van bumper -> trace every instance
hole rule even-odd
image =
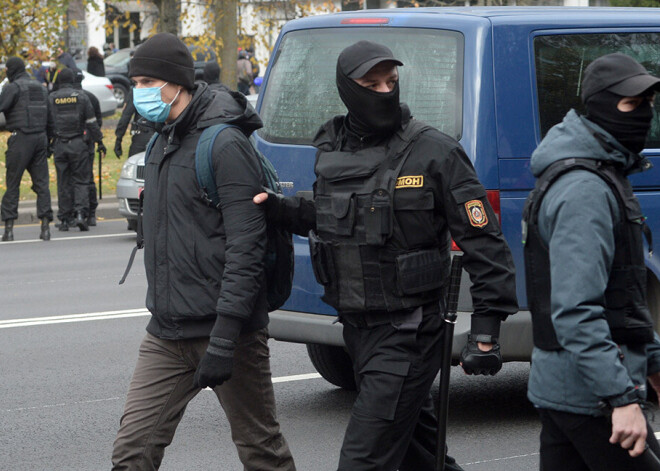
[[[336,346],[345,346],[342,334],[342,326],[334,315],[321,315],[301,312],[278,310],[270,313],[269,336],[277,340],[298,343],[311,343]],[[533,347],[531,317],[529,311],[521,311],[502,322],[500,337],[501,352],[504,361],[530,361]],[[467,341],[467,337],[470,331],[470,312],[459,312],[454,331],[454,340],[452,348],[452,356],[454,363],[458,361],[461,350]]]

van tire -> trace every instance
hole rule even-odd
[[[332,384],[347,390],[356,391],[356,386],[351,359],[346,351],[343,347],[318,344],[306,344],[309,357],[314,367],[323,378]]]

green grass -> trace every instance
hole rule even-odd
[[[117,121],[122,113],[119,109],[114,115],[104,119],[102,130],[104,137],[103,141],[108,152],[102,164],[102,189],[104,195],[114,195],[116,191],[116,185],[119,178],[122,166],[126,159],[126,153],[130,145],[130,133],[126,133],[123,140],[124,157],[118,160],[113,150],[115,143],[115,129]],[[10,132],[0,132],[0,198],[4,195],[6,188],[6,168],[5,157]],[[37,195],[31,190],[32,181],[27,170],[23,176],[20,187],[20,201],[35,200]],[[51,198],[57,198],[57,181],[54,163],[52,157],[48,159]],[[98,188],[98,153],[95,157],[94,170],[95,179]]]

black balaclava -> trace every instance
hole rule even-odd
[[[633,153],[640,153],[644,148],[653,117],[653,108],[646,98],[637,108],[629,112],[623,112],[617,109],[617,104],[624,97],[607,90],[602,90],[588,98],[585,104],[587,112],[587,118],[597,124],[609,133],[621,144]]]
[[[6,63],[7,77],[10,82],[13,82],[16,77],[21,74],[25,72],[25,65],[22,59],[15,56],[8,59]]]
[[[387,135],[397,130],[401,125],[402,115],[399,97],[399,85],[397,81],[392,91],[384,93],[371,90],[361,86],[343,72],[338,63],[336,81],[339,94],[341,99],[348,109],[348,124],[350,129],[361,137],[369,135]]]

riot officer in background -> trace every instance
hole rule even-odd
[[[88,182],[89,196],[89,212],[87,218],[87,222],[88,226],[96,226],[96,219],[95,215],[98,204],[97,192],[94,177],[95,141],[90,138],[88,133],[86,133],[86,138],[89,150],[89,156],[87,173],[89,178]],[[82,71],[74,71],[75,75],[74,80],[74,88],[83,91],[87,96],[92,106],[97,125],[101,129],[103,121],[99,100],[93,93],[82,88],[82,81],[84,78]],[[104,157],[107,151],[103,143],[101,141],[98,145],[98,150]]]
[[[74,88],[74,72],[70,69],[63,69],[58,76],[58,89],[49,95],[50,111],[53,121],[53,129],[49,136],[53,152],[58,182],[58,218],[61,222],[59,227],[60,231],[67,231],[69,226],[76,225],[82,231],[88,231],[87,217],[89,213],[89,149],[84,132],[89,132],[88,138],[102,145],[102,134],[97,124],[92,106],[86,94]]]
[[[6,179],[7,189],[2,199],[1,216],[5,224],[5,230],[1,240],[6,241],[14,241],[13,230],[14,221],[18,216],[19,187],[24,171],[28,170],[33,184],[32,188],[37,195],[37,215],[41,221],[41,229],[40,238],[45,241],[50,240],[49,224],[53,217],[49,187],[49,176],[47,160],[47,153],[48,104],[46,89],[26,73],[24,61],[18,57],[12,57],[7,60],[6,67],[9,83],[2,90],[0,97],[0,112],[5,112],[6,126],[12,133],[7,143],[6,160]]]
[[[496,374],[502,363],[498,341],[501,321],[517,311],[513,260],[492,207],[467,155],[456,140],[413,118],[407,105],[399,101],[398,67],[403,65],[386,46],[363,40],[343,50],[338,59],[336,73],[337,88],[349,114],[335,117],[322,126],[314,140],[317,152],[314,201],[263,193],[254,197],[255,203],[266,202],[269,221],[277,221],[299,235],[309,235],[312,263],[317,280],[324,286],[323,300],[338,311],[359,391],[344,438],[338,466],[339,471],[425,471],[434,470],[437,423],[429,391],[442,362],[444,294],[449,273],[451,237],[464,252],[464,265],[473,283],[471,290],[474,310],[468,342],[461,355],[461,364],[467,374]],[[462,470],[448,455],[445,460],[447,470]]]
[[[125,105],[115,131],[116,138],[114,150],[118,159],[123,155],[122,144],[122,140],[130,122],[131,128],[131,142],[128,155],[129,157],[145,150],[148,143],[155,131],[155,123],[149,121],[138,113],[133,102],[133,91],[131,88],[125,101]]]

